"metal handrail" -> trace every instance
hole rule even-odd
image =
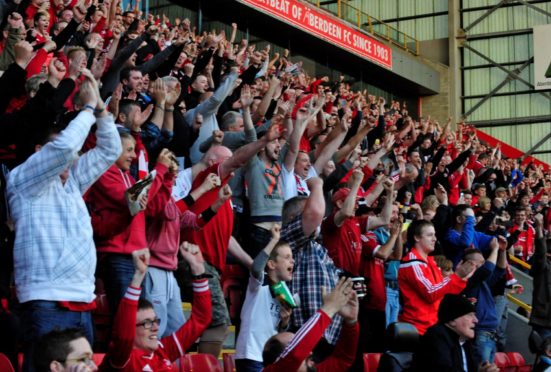
[[[518,258],[513,255],[509,254],[508,256],[510,261],[513,262],[522,267],[529,270],[531,269],[531,265],[524,261]]]
[[[521,299],[516,298],[511,294],[507,294],[507,299],[511,302],[521,307],[530,313],[532,309],[531,305],[529,305],[520,300]],[[509,254],[508,257],[510,262],[512,262],[516,264],[524,269],[530,270],[531,269],[531,265],[524,261],[518,258],[511,254]]]
[[[359,28],[371,34],[378,36],[407,51],[415,55],[419,55],[419,41],[415,38],[393,27],[353,6],[342,0],[336,0],[337,7],[336,12],[324,4],[319,0],[306,0],[310,3],[321,9],[328,11],[338,17],[355,25]],[[331,2],[333,5],[335,2]]]
[[[523,308],[524,309],[529,313],[532,311],[532,307],[531,306],[516,298],[511,295],[513,294],[507,294],[507,299],[511,302]]]

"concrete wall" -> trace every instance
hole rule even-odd
[[[424,62],[428,64],[433,68],[439,72],[440,80],[439,94],[423,97],[421,99],[421,110],[422,116],[426,118],[429,115],[436,120],[442,125],[445,124],[448,118],[451,114],[450,109],[450,96],[449,92],[450,86],[450,71],[449,67],[443,64],[424,59]]]
[[[449,66],[449,42],[448,38],[443,38],[432,40],[420,41],[420,53],[423,57],[432,61],[437,62]]]

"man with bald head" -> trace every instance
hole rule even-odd
[[[230,320],[229,315],[220,284],[220,276],[224,269],[228,251],[239,261],[247,267],[252,266],[252,260],[232,237],[233,223],[232,203],[228,200],[201,230],[185,229],[182,239],[200,246],[205,260],[206,273],[211,276],[208,281],[212,296],[213,318],[210,327],[203,333],[199,345],[199,353],[209,353],[218,357]],[[236,150],[233,154],[229,149],[223,146],[214,146],[210,148],[201,160],[190,169],[186,169],[178,176],[175,199],[180,200],[185,197],[185,202],[191,211],[195,213],[201,213],[216,201],[220,188],[224,187],[232,177],[235,170],[243,166],[263,148],[269,143],[278,139],[280,135],[278,127],[272,127],[265,136]],[[197,200],[190,200],[190,196],[178,186],[182,184],[191,184],[191,191],[199,186],[211,175],[218,177],[217,186],[204,194]],[[183,286],[189,285],[191,282],[189,274],[180,279]]]

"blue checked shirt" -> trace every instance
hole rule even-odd
[[[298,329],[323,305],[321,287],[325,287],[328,291],[334,288],[338,280],[339,269],[334,265],[333,261],[329,256],[325,247],[316,242],[312,237],[305,236],[302,224],[302,216],[300,215],[282,227],[281,238],[289,243],[292,250],[295,261],[293,276],[290,286],[291,293],[298,293],[300,298],[300,307],[293,309],[292,325]],[[336,314],[330,325],[325,331],[324,336],[328,342],[335,345],[338,339],[342,325],[342,318]]]
[[[90,302],[94,300],[94,274],[96,266],[96,253],[92,235],[92,229],[89,215],[82,196],[86,191],[116,160],[121,152],[121,142],[111,115],[97,119],[97,143],[95,148],[87,152],[79,158],[78,153],[96,119],[91,112],[81,111],[75,119],[52,141],[45,145],[9,174],[7,185],[7,193],[12,218],[15,224],[16,234],[14,249],[14,266],[16,290],[20,303],[35,300]],[[62,183],[60,176],[68,168],[68,176],[66,183]]]

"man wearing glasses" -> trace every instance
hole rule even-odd
[[[160,320],[156,315],[151,303],[143,299],[139,299],[141,291],[140,287],[146,274],[149,262],[149,249],[143,249],[132,253],[135,269],[134,276],[128,289],[118,308],[113,327],[113,338],[108,351],[98,370],[103,371],[167,371],[172,370],[172,364],[179,358],[184,356],[184,351],[190,347],[210,324],[212,318],[211,297],[203,258],[198,246],[184,242],[180,247],[180,252],[189,265],[192,274],[194,295],[190,319],[172,335],[159,339],[159,328]]]
[[[99,370],[93,360],[93,352],[89,343],[83,330],[76,328],[69,328],[62,330],[55,330],[45,335],[37,345],[34,357],[34,364],[37,372],[58,372],[62,371],[81,372],[93,372]]]
[[[103,361],[99,367],[100,371],[171,371],[173,362],[183,356],[185,350],[191,346],[211,322],[212,313],[210,292],[205,274],[204,261],[198,246],[185,242],[180,246],[180,251],[190,267],[193,278],[194,297],[190,319],[177,331],[171,335],[159,340],[158,335],[160,320],[156,315],[151,303],[139,298],[141,290],[140,288],[147,270],[150,256],[147,248],[136,251],[132,254],[135,270],[130,286],[120,303],[113,327],[113,339]],[[91,372],[99,371],[93,360],[93,351],[82,330],[72,328],[59,331],[53,331],[43,337],[36,349],[34,363],[38,372]]]

